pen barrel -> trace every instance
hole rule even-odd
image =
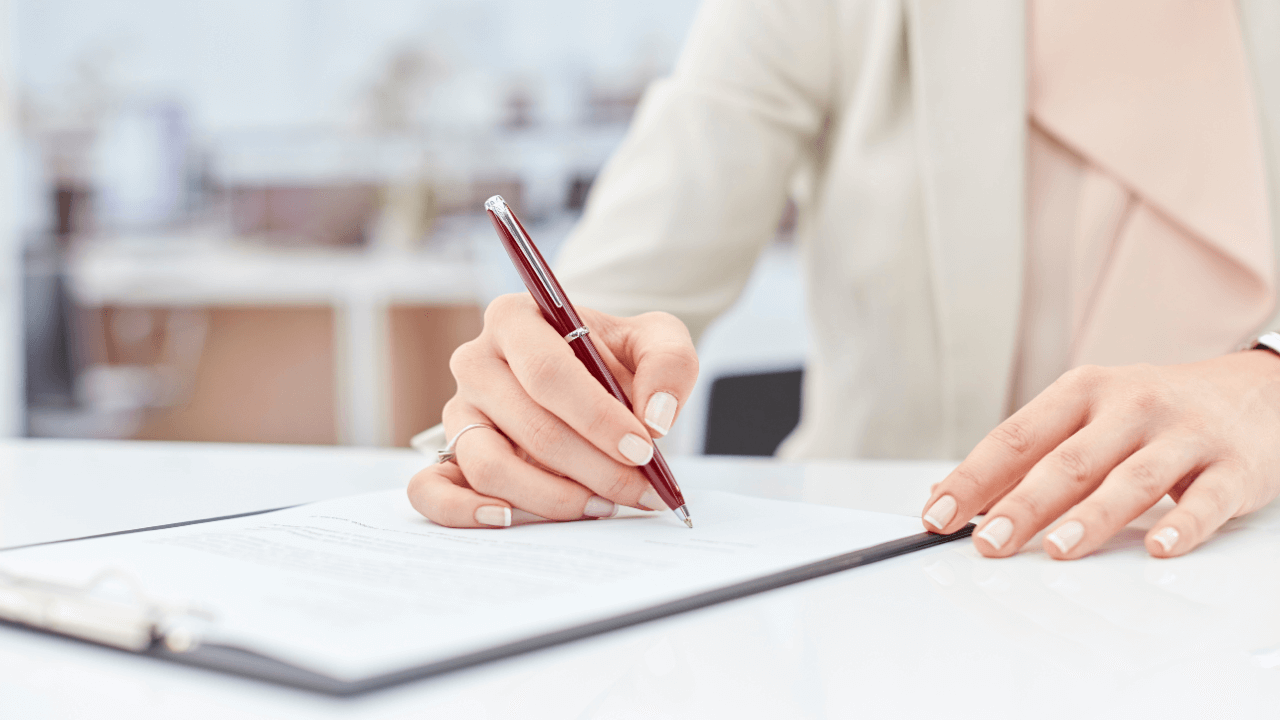
[[[602,385],[629,410],[633,410],[633,406],[618,382],[608,369],[602,357],[588,336],[582,336],[569,343],[575,354],[596,380]],[[662,500],[673,510],[681,507],[686,504],[682,494],[665,459],[655,444],[653,456],[649,463],[639,468]]]
[[[674,477],[661,452],[655,445],[653,457],[649,463],[640,467],[642,473],[663,501],[672,511],[687,505],[678,485],[674,482]]]
[[[528,256],[511,231],[487,202],[486,207],[492,223],[508,255],[527,289],[538,305],[545,319],[558,334],[565,336],[583,327],[583,323],[543,257],[519,219],[498,196],[489,201],[496,201],[510,217],[527,245]],[[631,402],[609,369],[588,335],[584,334],[569,341],[573,352],[595,379],[630,411],[634,411]],[[683,507],[686,503],[670,469],[655,444],[653,459],[639,468],[661,499],[673,510]]]

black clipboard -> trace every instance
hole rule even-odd
[[[118,647],[41,625],[0,618],[0,626],[48,633],[133,654],[217,671],[337,697],[351,697],[551,647],[738,599],[877,562],[970,536],[976,527],[972,522],[951,535],[919,533],[734,584],[619,615],[536,636],[528,637],[410,668],[354,680],[339,679],[272,658],[264,654],[235,646],[207,643],[186,651],[168,649],[163,637],[155,636],[145,648],[136,651]],[[0,553],[34,546],[66,543],[208,523],[270,513],[289,508],[272,509],[0,549]]]

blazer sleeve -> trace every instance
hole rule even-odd
[[[557,274],[576,303],[620,316],[662,309],[684,320],[695,337],[738,297],[761,250],[773,236],[783,213],[791,180],[822,134],[835,84],[830,0],[708,0],[699,11],[673,75],[648,87],[626,137],[593,186],[583,217],[557,257]]]

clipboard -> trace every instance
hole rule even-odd
[[[354,680],[345,680],[315,672],[242,647],[193,641],[190,624],[203,622],[197,609],[150,604],[139,587],[132,602],[96,597],[95,589],[106,581],[125,580],[106,573],[81,586],[59,585],[17,577],[0,570],[0,626],[43,632],[139,655],[338,697],[352,697],[555,646],[738,599],[877,562],[970,536],[976,527],[971,523],[950,536],[923,532],[637,610],[543,634],[520,638],[425,664]],[[34,546],[81,542],[99,538],[217,522],[276,512],[290,508],[273,509],[1,549],[0,553]]]

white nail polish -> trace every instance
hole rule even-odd
[[[928,510],[922,518],[931,525],[940,530],[944,527],[953,519],[957,509],[957,504],[955,498],[949,495],[944,495],[937,500]]]
[[[1014,528],[1012,522],[1007,518],[1002,516],[989,521],[976,536],[984,540],[994,548],[998,550],[1011,538]]]
[[[583,515],[588,517],[605,518],[614,516],[617,512],[616,504],[600,496],[593,495],[588,500],[583,511]]]
[[[652,458],[654,450],[653,445],[637,435],[628,433],[619,441],[618,448],[620,453],[631,462],[637,465],[646,465]]]
[[[1061,525],[1048,535],[1046,539],[1055,545],[1061,553],[1067,554],[1074,548],[1083,537],[1084,529],[1082,523],[1073,520]]]
[[[496,527],[509,527],[512,521],[511,508],[500,506],[480,506],[474,513],[474,518],[477,523],[484,525]]]
[[[664,510],[670,510],[655,491],[651,488],[645,491],[639,499],[639,504],[653,511]]]
[[[674,396],[665,392],[657,392],[649,399],[645,412],[645,423],[661,435],[666,435],[670,430],[678,404]]]
[[[1178,530],[1172,527],[1165,527],[1157,532],[1152,536],[1155,541],[1158,542],[1166,553],[1171,552],[1172,548],[1177,544],[1180,534]]]

